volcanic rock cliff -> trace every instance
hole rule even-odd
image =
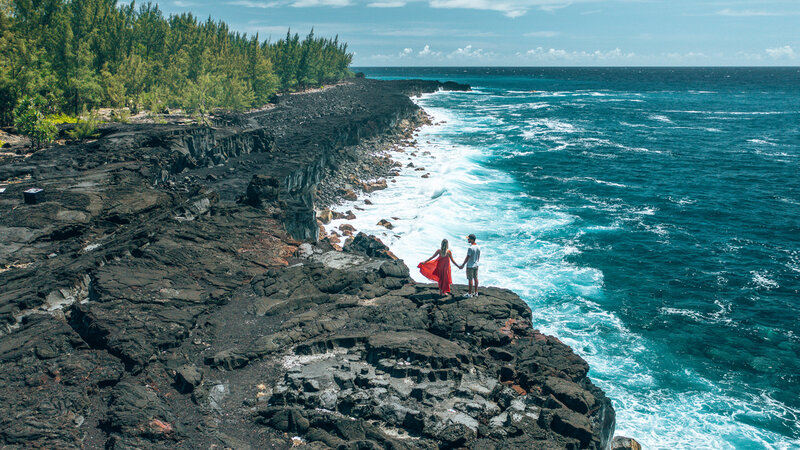
[[[412,282],[407,267],[374,238],[359,234],[341,252],[318,240],[318,226],[313,209],[316,185],[343,165],[358,163],[354,146],[387,136],[419,116],[409,95],[464,86],[434,82],[357,80],[316,92],[283,96],[275,108],[245,115],[218,118],[214,127],[167,125],[118,125],[104,129],[100,140],[56,147],[2,161],[0,172],[0,290],[0,444],[10,447],[83,448],[285,448],[304,445],[313,448],[605,448],[614,430],[614,413],[609,400],[587,377],[588,365],[562,343],[531,328],[531,310],[510,290],[482,287],[480,298],[439,299],[434,286]],[[24,189],[43,188],[39,203],[22,203]]]

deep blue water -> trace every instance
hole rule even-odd
[[[636,437],[649,448],[800,448],[800,141],[800,68],[363,68],[368,77],[452,80],[472,84],[475,92],[431,94],[417,100],[440,125],[423,129],[419,143],[433,155],[419,158],[418,166],[427,162],[431,179],[408,178],[419,194],[387,190],[370,215],[400,214],[391,245],[404,259],[425,259],[441,238],[475,231],[484,247],[484,283],[515,289],[530,304],[536,326],[568,343],[593,366],[590,375],[612,398],[618,413],[618,432]]]

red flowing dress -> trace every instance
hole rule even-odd
[[[450,293],[452,281],[449,254],[427,262],[418,264],[421,274],[427,278],[437,282],[440,290],[443,293]]]

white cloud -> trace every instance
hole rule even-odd
[[[401,51],[401,55],[405,56],[409,55],[413,53],[413,49],[411,48],[404,48],[402,52]]]
[[[280,2],[260,2],[245,0],[237,0],[239,1],[227,2],[228,5],[249,7],[250,8],[258,8],[265,9],[280,6]]]
[[[538,31],[534,32],[525,33],[523,37],[537,37],[548,38],[555,37],[561,35],[561,33],[560,32],[552,31]]]
[[[193,2],[190,1],[186,1],[178,0],[173,2],[175,6],[184,8],[187,7],[197,6],[197,4]]]
[[[458,48],[451,53],[446,56],[449,58],[479,58],[490,57],[494,55],[492,52],[484,52],[482,48],[474,49],[472,45],[467,45],[462,48]]]
[[[784,58],[793,58],[794,54],[794,51],[792,47],[788,45],[782,47],[770,48],[764,50],[770,57],[777,59]]]
[[[717,15],[733,17],[743,17],[774,16],[783,15],[783,14],[774,12],[754,10],[734,10],[727,8],[716,12]]]
[[[539,60],[556,61],[603,61],[629,59],[636,56],[633,52],[626,53],[618,48],[608,51],[603,51],[597,50],[593,52],[581,51],[569,51],[561,49],[556,49],[552,48],[546,49],[538,46],[537,48],[528,50],[525,54],[527,57]]]
[[[428,57],[437,57],[441,55],[441,52],[433,51],[431,50],[429,45],[426,44],[423,49],[418,54],[419,56]]]
[[[386,1],[380,2],[367,3],[367,7],[384,8],[393,8],[404,7],[407,3],[404,1]]]
[[[538,8],[547,11],[551,11],[569,6],[575,1],[571,0],[502,0],[498,1],[488,0],[430,0],[430,6],[434,8],[465,9],[472,9],[498,11],[509,17],[514,18],[522,16],[529,10],[533,8]]]
[[[306,7],[330,6],[333,7],[342,7],[351,5],[350,0],[298,0],[291,4],[292,7],[299,7],[297,8]]]
[[[315,7],[324,6],[339,7],[350,6],[351,4],[350,0],[296,0],[293,2],[279,1],[263,2],[247,0],[237,0],[235,1],[227,2],[228,5],[239,6],[250,8],[254,8],[265,9],[279,7],[287,5],[294,7]]]

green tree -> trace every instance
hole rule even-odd
[[[48,120],[42,112],[41,108],[44,103],[44,99],[39,96],[32,98],[25,95],[14,110],[13,114],[14,118],[14,126],[18,132],[29,137],[35,148],[39,148],[46,143],[52,142],[58,134],[58,130],[52,122]]]

